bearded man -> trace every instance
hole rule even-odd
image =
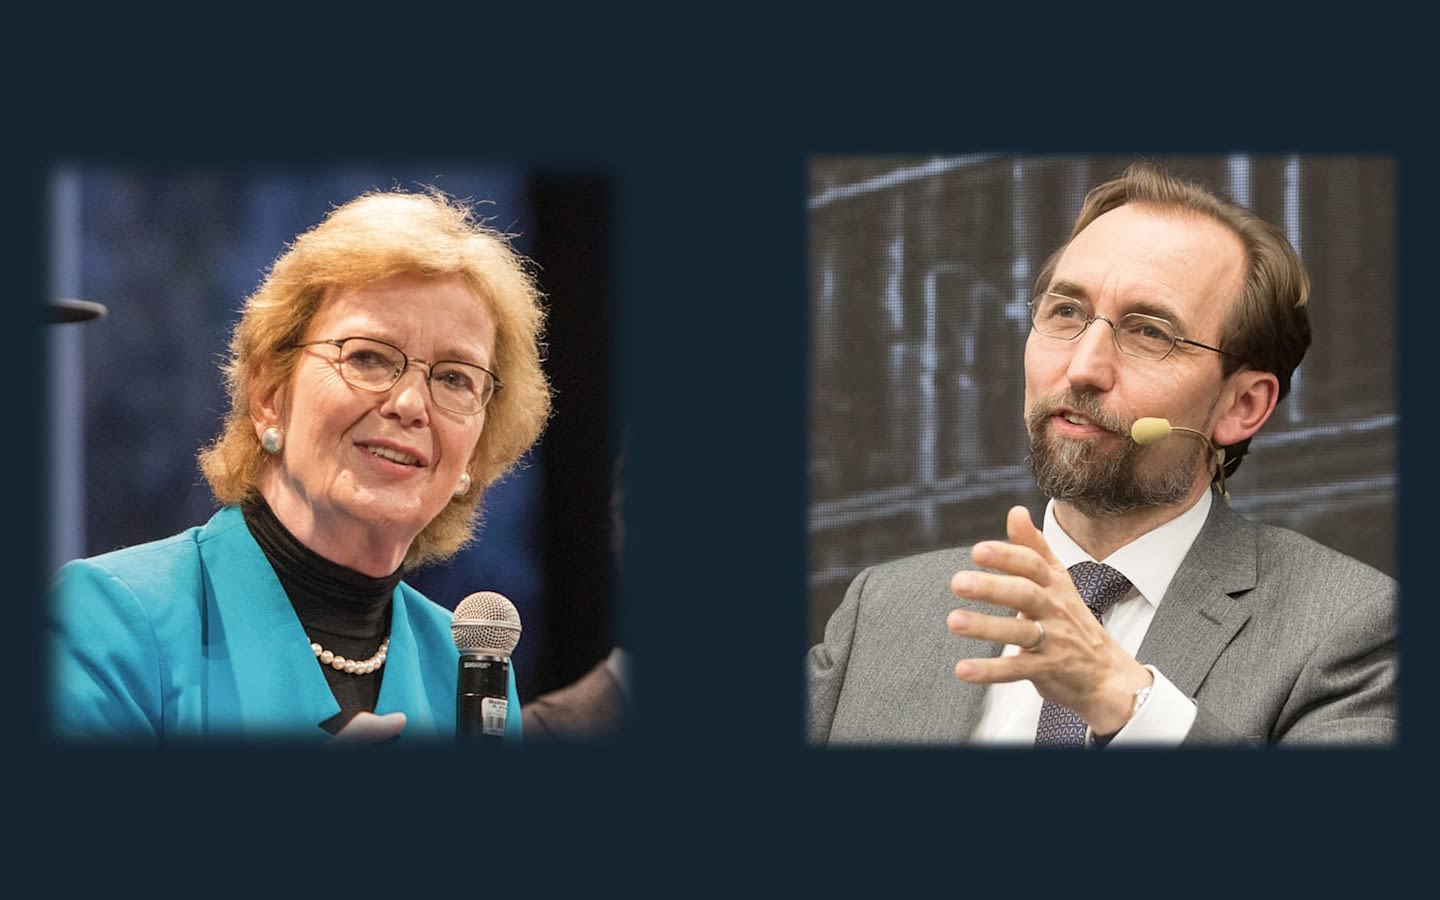
[[[905,558],[860,572],[807,657],[810,741],[821,744],[995,744],[1086,747],[1200,744],[1387,744],[1396,740],[1396,582],[1389,576],[1292,531],[1251,522],[1229,509],[1225,482],[1275,409],[1310,343],[1308,275],[1282,231],[1231,200],[1145,163],[1090,191],[1067,242],[1050,257],[1037,279],[1025,356],[1025,415],[1036,482],[1049,499],[1039,528],[1024,506],[1009,510],[1005,539]]]

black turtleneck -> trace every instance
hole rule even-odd
[[[392,592],[401,579],[400,569],[383,578],[374,578],[329,561],[303,545],[279,521],[263,498],[256,497],[243,503],[241,507],[246,524],[275,571],[310,641],[349,659],[364,660],[376,653],[389,631]],[[321,726],[333,735],[359,711],[374,711],[385,666],[365,675],[350,674],[322,665],[328,683],[342,710]]]

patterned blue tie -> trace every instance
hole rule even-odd
[[[1086,561],[1069,568],[1072,579],[1082,598],[1099,621],[1107,610],[1131,588],[1131,582],[1120,572],[1104,564]],[[1035,746],[1084,746],[1087,727],[1083,719],[1069,708],[1047,700],[1043,703],[1038,722]]]

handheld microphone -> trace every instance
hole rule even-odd
[[[1225,473],[1224,468],[1225,456],[1224,449],[1215,446],[1208,435],[1195,429],[1179,426],[1173,426],[1167,419],[1158,417],[1142,417],[1134,421],[1131,430],[1131,436],[1135,443],[1143,446],[1155,443],[1169,436],[1174,432],[1184,432],[1195,436],[1204,441],[1211,451],[1211,457],[1216,469],[1219,490],[1227,505],[1231,499],[1225,484]]]
[[[511,601],[501,594],[486,591],[470,594],[457,605],[452,618],[452,637],[460,654],[457,677],[456,734],[457,743],[498,744],[503,741],[508,708],[508,680],[510,656],[518,642],[522,628],[518,613]]]

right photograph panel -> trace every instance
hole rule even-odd
[[[809,411],[809,735],[812,743],[1043,743],[1055,732],[1082,746],[1209,742],[1393,743],[1395,724],[1395,163],[1384,157],[1235,154],[1211,156],[816,156],[808,167]],[[1096,599],[1091,581],[1114,573],[1116,598]]]

